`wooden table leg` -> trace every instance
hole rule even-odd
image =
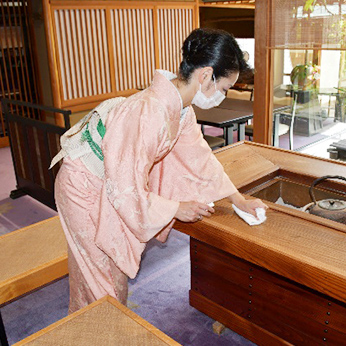
[[[215,321],[212,326],[213,332],[218,335],[220,335],[225,331],[226,327],[221,323],[217,321]]]

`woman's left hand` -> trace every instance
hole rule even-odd
[[[259,199],[246,199],[238,192],[237,192],[229,196],[229,200],[237,207],[243,211],[251,214],[257,217],[256,212],[256,208],[262,208],[266,209],[269,207]]]

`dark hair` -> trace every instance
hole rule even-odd
[[[244,59],[243,53],[235,39],[232,35],[225,31],[206,28],[200,28],[192,31],[183,44],[182,51],[183,59],[179,68],[179,75],[181,79],[187,82],[190,79],[191,75],[196,69],[211,66],[216,80],[222,77],[227,77],[234,72],[243,72],[249,68]]]

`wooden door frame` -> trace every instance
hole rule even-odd
[[[254,110],[254,136],[253,138],[255,142],[272,145],[273,141],[272,135],[273,131],[272,111],[273,107],[273,52],[267,48],[269,39],[270,29],[269,31],[271,20],[270,15],[271,1],[265,0],[256,0],[255,15],[255,76],[254,81],[255,87]]]

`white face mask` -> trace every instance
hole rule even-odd
[[[195,95],[191,103],[202,109],[209,109],[215,107],[216,107],[221,104],[221,102],[225,99],[225,95],[223,94],[218,90],[217,90],[214,76],[213,74],[214,86],[216,91],[215,92],[212,96],[208,97],[206,97],[204,93],[201,90],[202,85],[200,83],[200,88]]]

